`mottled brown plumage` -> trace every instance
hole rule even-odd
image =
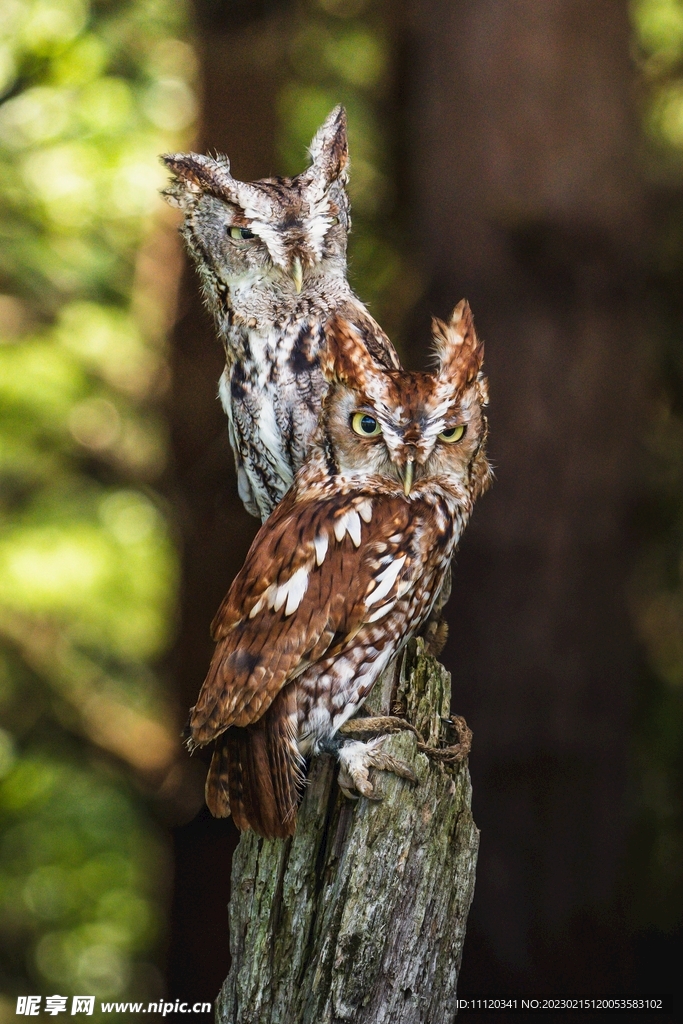
[[[239,828],[251,827],[265,836],[285,836],[293,831],[303,775],[303,757],[316,753],[361,706],[381,672],[426,621],[438,597],[454,551],[476,499],[489,482],[489,468],[484,451],[486,385],[480,371],[483,355],[466,302],[459,305],[449,323],[435,327],[439,367],[434,374],[381,368],[369,354],[358,326],[340,318],[330,320],[320,365],[330,385],[310,455],[287,495],[262,527],[212,626],[217,649],[190,719],[191,746],[218,741],[207,783],[207,803],[214,814],[225,815],[230,808]],[[372,762],[372,747],[355,742],[339,752],[346,775],[356,780]]]

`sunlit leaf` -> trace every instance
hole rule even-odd
[[[142,976],[151,977],[167,885],[166,856],[135,775],[160,783],[179,751],[178,727],[154,664],[172,640],[177,581],[176,555],[163,505],[151,488],[166,461],[167,443],[162,419],[152,403],[165,370],[163,290],[146,289],[144,304],[135,290],[139,249],[156,236],[164,175],[157,153],[180,147],[197,111],[192,85],[198,63],[187,34],[188,10],[185,0],[3,0],[0,13],[0,625],[0,698],[5,726],[0,732],[0,973],[8,991],[87,992],[103,996],[130,996]]]

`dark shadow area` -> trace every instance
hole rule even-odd
[[[174,900],[171,910],[171,943],[168,953],[168,1001],[179,999],[191,1003],[215,999],[227,973],[230,963],[227,907],[230,896],[230,867],[232,855],[240,837],[231,820],[216,820],[204,807],[193,821],[174,830],[173,839],[175,874]]]

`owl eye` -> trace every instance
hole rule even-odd
[[[382,432],[381,426],[374,417],[362,412],[357,412],[352,416],[351,425],[354,432],[359,435],[365,437],[374,437],[379,436]]]
[[[455,427],[449,428],[445,430],[438,435],[439,439],[447,443],[454,443],[460,440],[463,436],[465,432],[466,426],[462,424]]]
[[[232,239],[237,240],[245,240],[252,239],[255,237],[253,232],[246,228],[242,227],[233,226],[229,228],[229,234]]]

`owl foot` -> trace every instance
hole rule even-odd
[[[351,799],[357,799],[360,794],[370,800],[379,800],[369,777],[369,770],[373,767],[384,771],[388,771],[413,782],[417,782],[417,778],[411,767],[406,763],[380,750],[385,738],[381,737],[367,742],[353,741],[343,744],[338,753],[340,768],[338,782],[343,794]]]
[[[421,740],[422,738],[416,729],[406,719],[395,716],[369,716],[350,719],[339,728],[338,732],[343,735],[354,736],[365,733],[378,733],[391,734],[406,730],[412,732]]]
[[[418,730],[405,719],[397,716],[359,717],[349,720],[339,728],[338,733],[348,736],[356,736],[369,733],[379,733],[390,734],[405,730],[413,732],[418,741],[417,746],[418,750],[434,760],[453,765],[465,760],[470,753],[472,741],[472,732],[462,716],[453,715],[451,719],[442,719],[443,723],[457,735],[457,742],[440,747],[433,747],[426,744]]]
[[[448,624],[444,618],[437,620],[429,620],[423,634],[425,642],[425,651],[427,655],[438,658],[446,644],[448,637],[449,629]]]
[[[453,715],[451,719],[442,719],[445,725],[457,735],[458,742],[442,747],[432,748],[423,743],[418,742],[418,749],[434,760],[439,761],[444,764],[455,765],[465,760],[469,755],[471,749],[473,733],[462,716]]]

